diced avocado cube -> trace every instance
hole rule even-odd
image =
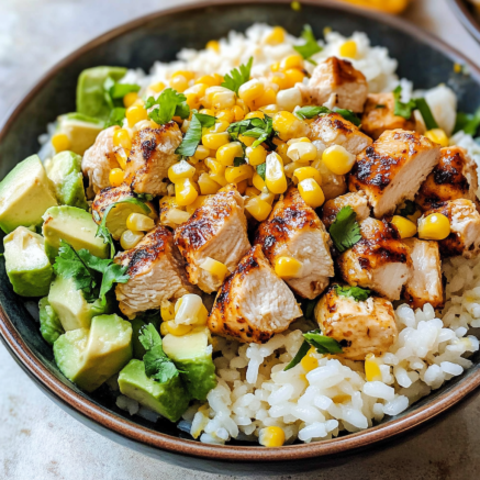
[[[83,181],[83,175],[81,171],[81,167],[82,157],[71,151],[65,151],[56,155],[51,159],[46,161],[45,166],[48,177],[53,183],[58,202],[63,205],[68,205],[87,210],[88,206]]]
[[[118,379],[119,388],[122,394],[138,402],[142,405],[159,414],[171,421],[175,422],[179,420],[188,407],[189,403],[189,396],[183,385],[179,376],[171,379],[166,382],[161,383],[146,376],[144,362],[135,359],[130,361],[126,367],[120,373]]]
[[[56,313],[64,330],[69,331],[81,328],[90,329],[92,318],[99,315],[112,312],[112,303],[108,301],[103,306],[100,298],[92,303],[87,303],[81,290],[77,290],[75,282],[73,278],[66,278],[58,274],[54,281],[52,282],[48,296],[48,300],[51,306]]]
[[[45,238],[45,249],[48,256],[53,263],[55,258],[58,254],[58,250],[62,239],[71,245],[75,250],[86,249],[93,255],[102,258],[108,258],[110,250],[109,245],[104,243],[101,237],[96,237],[97,226],[89,213],[84,210],[70,206],[59,206],[48,209],[43,216],[44,221],[43,230],[43,234]]]
[[[107,120],[109,116],[111,108],[108,104],[105,98],[104,84],[105,80],[109,77],[116,81],[120,80],[126,73],[127,69],[122,67],[100,66],[98,67],[90,68],[82,71],[78,79],[76,97],[77,112],[85,115],[103,120]]]
[[[75,383],[82,389],[88,392],[92,392],[123,368],[132,359],[132,348],[131,344],[132,330],[130,323],[115,314],[93,317],[90,330],[82,328],[70,331],[60,336],[54,345],[54,352],[55,360],[59,368],[66,377]]]
[[[42,216],[48,208],[58,204],[41,160],[36,154],[19,163],[0,183],[0,227],[5,233],[9,233],[19,226],[35,226],[42,224]]]
[[[30,297],[38,297],[48,294],[49,289],[53,274],[53,268],[45,252],[44,242],[44,238],[25,227],[17,227],[15,230],[4,238],[5,257],[6,271],[15,292],[21,296]]]
[[[58,118],[58,133],[64,133],[69,138],[70,148],[71,151],[80,155],[83,155],[87,149],[93,145],[98,135],[102,130],[104,126],[104,122],[92,117],[78,113],[70,113],[59,117]]]
[[[208,345],[209,341],[209,330],[205,327],[196,327],[188,334],[181,336],[176,336],[168,333],[163,339],[163,347],[165,352],[174,362],[179,370],[183,371],[182,378],[191,397],[204,402],[209,391],[216,386],[217,382],[215,371],[215,366],[212,359],[212,347]]]
[[[45,341],[51,345],[53,345],[60,336],[65,333],[64,330],[56,313],[53,309],[48,301],[48,297],[43,297],[39,302],[39,308],[40,330],[41,334]]]

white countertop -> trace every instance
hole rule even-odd
[[[187,470],[155,460],[116,444],[77,422],[48,399],[23,372],[0,344],[0,480],[152,480],[229,479],[227,470],[224,475],[215,475]],[[123,22],[166,6],[181,3],[174,0],[0,0],[0,119],[5,115],[9,108],[44,71],[68,53],[93,37]],[[403,444],[380,451],[375,451],[337,467],[326,468],[312,473],[277,477],[281,479],[354,479],[404,479],[415,480],[460,479],[464,480],[478,478],[480,465],[480,397],[452,414],[439,420],[429,430],[415,434]],[[427,30],[433,32],[475,60],[480,60],[480,48],[469,36],[447,7],[445,0],[416,0],[405,16]]]

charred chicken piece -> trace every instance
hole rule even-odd
[[[366,195],[362,190],[358,192],[351,192],[327,201],[323,207],[323,211],[322,220],[325,226],[329,228],[336,218],[340,210],[349,205],[356,213],[356,220],[360,222],[368,218],[370,214],[370,207],[369,207]]]

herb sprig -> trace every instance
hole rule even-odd
[[[188,118],[190,114],[190,109],[187,103],[185,95],[171,88],[167,88],[159,95],[157,99],[150,97],[145,101],[145,108],[149,109],[156,105],[159,106],[148,113],[149,118],[159,125],[164,125],[170,122],[175,115],[183,119]]]
[[[214,126],[216,121],[215,117],[206,114],[194,113],[190,122],[188,130],[182,142],[177,149],[176,153],[183,156],[193,156],[195,153],[202,137],[202,128],[209,128]]]
[[[303,58],[314,65],[318,64],[310,58],[315,54],[321,52],[323,49],[318,43],[313,33],[312,29],[310,25],[305,25],[303,30],[300,36],[307,42],[303,45],[293,47]]]
[[[356,219],[356,212],[349,206],[345,206],[338,213],[335,220],[330,227],[329,230],[330,235],[337,250],[341,253],[354,246],[361,238],[360,227]]]
[[[354,124],[357,127],[361,125],[361,121],[356,114],[352,111],[345,109],[341,109],[336,107],[332,110],[324,106],[305,106],[295,111],[295,114],[304,120],[307,119],[311,119],[319,115],[334,113],[337,113],[347,120]]]
[[[456,121],[454,129],[454,133],[457,133],[459,131],[464,131],[468,135],[475,136],[480,126],[480,108],[478,108],[475,113],[471,114],[460,112],[457,113]]]
[[[371,290],[367,289],[364,289],[360,287],[352,286],[344,286],[336,285],[335,288],[337,295],[347,297],[353,298],[354,300],[358,302],[367,300],[371,294]]]
[[[393,92],[395,102],[394,103],[394,115],[400,116],[408,120],[411,118],[414,110],[418,109],[423,117],[427,130],[439,128],[428,104],[424,98],[411,99],[406,103],[401,101],[402,86],[398,85]]]
[[[253,57],[250,57],[246,65],[240,65],[238,69],[232,69],[229,73],[225,75],[223,83],[220,85],[223,87],[233,91],[238,94],[239,89],[242,85],[250,80],[251,70],[253,63]]]
[[[276,149],[276,145],[271,142],[275,133],[273,129],[273,119],[266,114],[263,118],[255,118],[244,120],[231,124],[227,130],[234,141],[238,141],[240,135],[247,137],[257,138],[250,147],[255,148],[259,145],[264,142],[272,149]]]

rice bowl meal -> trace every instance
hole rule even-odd
[[[78,80],[75,112],[62,114],[40,139],[41,150],[20,163],[0,182],[0,227],[4,232],[5,266],[14,292],[23,297],[38,299],[40,334],[53,349],[54,360],[64,376],[87,393],[106,388],[120,409],[154,422],[174,422],[180,431],[201,442],[222,445],[234,440],[275,447],[301,442],[320,441],[369,428],[389,416],[397,415],[473,365],[469,357],[480,348],[474,329],[480,326],[480,225],[478,172],[480,147],[475,138],[480,122],[480,114],[458,112],[455,92],[445,83],[427,91],[396,75],[397,63],[383,46],[372,46],[366,34],[357,31],[347,38],[326,28],[321,41],[307,24],[298,39],[280,27],[254,23],[245,33],[230,32],[227,38],[209,41],[204,50],[181,50],[173,63],[155,63],[149,73],[109,65],[84,69]],[[458,75],[467,75],[460,65],[451,65]]]

